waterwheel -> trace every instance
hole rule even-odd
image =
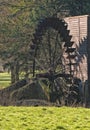
[[[71,32],[67,29],[67,25],[64,20],[60,20],[59,18],[46,18],[41,20],[40,20],[38,25],[35,31],[33,41],[32,39],[33,44],[30,46],[33,53],[33,77],[37,78],[38,79],[42,79],[42,82],[43,80],[45,84],[47,82],[49,90],[50,100],[52,102],[56,102],[57,99],[60,104],[61,104],[61,98],[63,98],[66,96],[66,92],[70,89],[67,86],[71,85],[73,82],[73,73],[72,66],[76,65],[75,64],[73,61],[76,55],[75,54],[75,49],[73,46],[74,42],[72,41],[71,40],[72,36],[68,33]]]

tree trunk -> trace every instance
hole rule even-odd
[[[12,84],[18,81],[19,79],[19,63],[20,62],[16,61],[12,63],[11,64],[11,84]]]
[[[15,68],[15,82],[19,80],[19,63],[20,62],[16,61]]]
[[[15,65],[11,64],[11,84],[15,83],[15,71],[14,66]]]

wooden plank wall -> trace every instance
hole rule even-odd
[[[88,29],[87,33],[88,31],[87,36],[87,44],[88,42],[87,46],[88,58],[87,62],[88,60],[88,92],[90,93],[90,16],[88,16]],[[90,94],[89,95],[89,102],[90,100]]]
[[[87,80],[87,39],[88,23],[88,15],[82,15],[84,16],[79,16],[69,17],[65,18],[66,23],[68,24],[68,28],[70,31],[70,35],[72,35],[72,42],[73,40],[75,44],[73,45],[76,47],[76,51],[77,57],[76,56],[75,61],[77,64],[74,74],[75,77],[79,77],[80,79],[84,81]]]

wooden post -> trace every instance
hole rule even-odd
[[[86,95],[88,95],[86,99],[86,107],[90,107],[90,16],[88,16],[88,18],[87,23],[88,21],[87,28],[87,61],[88,65],[87,63],[88,71],[88,73],[87,71],[88,75],[88,94]]]

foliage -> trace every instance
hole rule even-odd
[[[71,108],[63,107],[59,108],[55,107],[21,107],[0,107],[0,129],[9,130],[17,129],[18,130],[52,130],[89,130],[90,128],[90,113],[89,109],[81,108]]]
[[[1,44],[0,53],[1,57],[5,62],[5,67],[9,66],[9,67],[11,71],[11,75],[12,79],[11,78],[12,83],[19,79],[19,71],[20,66],[24,65],[25,64],[28,53],[29,47],[28,47],[30,43],[31,39],[30,32],[30,27],[28,23],[30,23],[27,18],[28,17],[27,9],[25,14],[21,10],[21,16],[20,13],[19,13],[22,7],[23,9],[25,5],[23,2],[18,3],[18,1],[13,4],[13,2],[10,3],[9,1],[5,3],[5,2],[2,3],[1,8],[3,7],[3,12],[5,13],[5,7],[7,11],[8,9],[9,11],[6,16],[5,14],[5,18],[4,20],[3,17],[2,12],[1,17],[2,20],[1,23],[1,28],[0,33],[1,31],[1,41],[0,46]],[[18,72],[17,70],[18,68]]]
[[[81,0],[83,1],[79,0],[67,0],[66,4],[67,2],[67,8],[69,11],[69,15],[73,16],[78,15],[85,15],[88,14],[86,15],[90,14],[90,1],[88,0]]]

